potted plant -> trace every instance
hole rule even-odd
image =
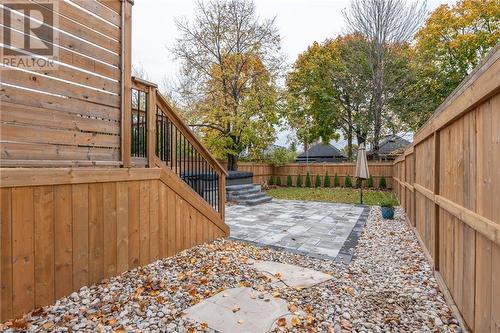
[[[397,204],[397,203],[394,198],[390,197],[389,198],[385,198],[381,200],[380,204],[381,208],[381,212],[384,219],[393,219],[394,217],[394,208]]]

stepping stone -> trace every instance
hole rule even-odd
[[[270,261],[255,261],[253,265],[255,269],[274,278],[277,278],[287,286],[295,288],[308,288],[331,279],[331,275],[314,270],[294,265],[286,264]]]
[[[249,333],[247,332],[264,333],[270,331],[273,327],[275,322],[280,318],[290,314],[286,301],[280,298],[276,298],[269,294],[260,292],[250,288],[232,288],[219,293],[185,310],[183,318],[201,323],[206,323],[210,328],[220,332],[235,333]]]

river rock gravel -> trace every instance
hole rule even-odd
[[[301,255],[229,240],[219,240],[184,251],[175,256],[160,260],[89,287],[84,287],[50,306],[38,309],[17,320],[0,324],[0,331],[61,332],[211,332],[206,323],[185,322],[182,318],[183,311],[203,299],[214,295],[228,288],[241,287],[250,287],[267,294],[285,299],[292,315],[278,320],[275,332],[461,332],[460,328],[438,287],[437,283],[413,232],[405,221],[403,209],[397,208],[395,220],[383,220],[377,207],[372,207],[353,259],[348,265],[330,260],[313,258]],[[261,274],[253,268],[253,260],[268,260],[297,265],[321,271],[334,276],[331,280],[307,289],[299,289],[273,284],[270,277]]]

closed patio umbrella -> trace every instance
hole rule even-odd
[[[366,154],[365,148],[364,144],[360,144],[357,155],[356,172],[356,177],[362,180],[364,179],[368,179],[370,177],[369,172]],[[363,204],[362,182],[361,180],[360,192],[361,204]]]

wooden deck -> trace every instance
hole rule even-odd
[[[35,7],[50,11],[56,19],[59,36],[52,45],[58,53],[58,67],[54,70],[38,70],[0,67],[0,99],[2,110],[0,114],[0,201],[1,205],[0,256],[0,320],[4,321],[22,315],[36,307],[50,304],[85,285],[89,285],[188,248],[229,234],[224,218],[226,172],[167,103],[152,83],[131,77],[131,38],[132,2],[127,0],[73,0],[57,1],[54,7],[32,2]],[[144,130],[143,157],[133,157],[132,146],[138,138],[133,135],[133,90],[142,91],[147,101],[141,130]],[[20,15],[6,8],[14,18],[12,28],[22,30]],[[159,116],[170,125],[170,132],[158,130]],[[13,34],[23,34],[6,27]],[[168,156],[157,153],[169,150]],[[193,183],[194,175],[200,178]]]

